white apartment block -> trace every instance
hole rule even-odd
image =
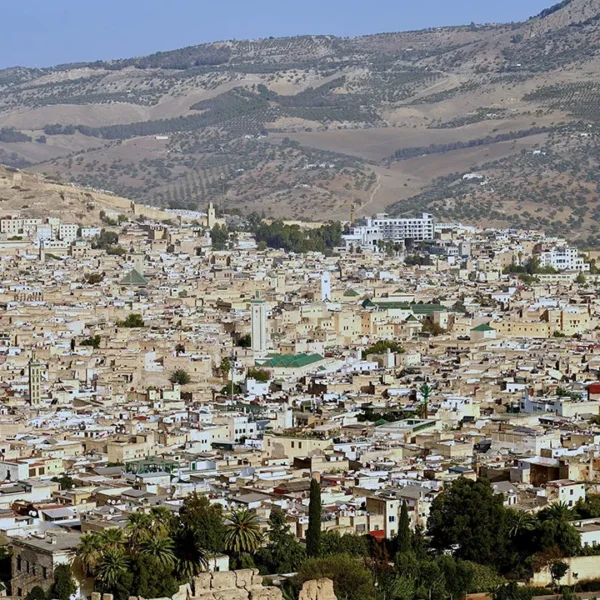
[[[578,250],[572,248],[566,247],[555,247],[541,253],[539,257],[541,267],[546,267],[550,266],[559,271],[590,271],[590,264],[585,262],[583,258],[579,254]]]
[[[402,243],[408,240],[418,241],[434,240],[434,220],[432,215],[423,212],[422,217],[410,218],[390,218],[387,214],[383,213],[366,219],[364,224],[353,227],[350,234],[343,236],[347,248],[354,246],[377,251],[380,242],[395,242]]]
[[[59,226],[59,236],[60,240],[68,243],[72,243],[77,239],[78,227],[76,224],[61,223]]]

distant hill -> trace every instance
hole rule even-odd
[[[600,0],[565,0],[522,23],[475,25],[347,38],[319,36],[220,42],[116,61],[63,65],[47,69],[12,68],[0,71],[0,162],[58,177],[62,181],[104,189],[147,204],[197,208],[212,200],[227,210],[260,211],[271,217],[348,219],[353,204],[359,216],[387,209],[398,215],[427,209],[442,219],[543,228],[572,237],[583,245],[596,245],[600,214],[599,191],[600,141]]]

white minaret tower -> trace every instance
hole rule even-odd
[[[331,301],[331,273],[328,271],[324,271],[321,276],[321,301],[325,302],[327,301]]]
[[[207,224],[208,228],[212,229],[216,223],[217,219],[216,218],[216,211],[214,206],[212,202],[210,202],[208,207],[207,216]]]
[[[265,301],[259,297],[258,291],[256,297],[251,302],[251,347],[255,355],[264,356],[267,350],[267,314]]]

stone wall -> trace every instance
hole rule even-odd
[[[282,600],[282,594],[280,588],[262,586],[263,578],[258,573],[258,569],[245,569],[235,571],[208,573],[203,573],[194,578],[192,585],[182,585],[179,590],[171,600]],[[305,582],[299,596],[299,600],[336,600],[332,581],[328,579]],[[94,592],[91,600],[113,600],[113,596],[109,594],[102,594]],[[131,596],[129,600],[143,600],[145,599]]]
[[[594,579],[598,578],[600,571],[600,556],[583,556],[581,557],[574,557],[561,559],[568,565],[568,570],[566,574],[560,581],[561,585],[573,586],[582,581],[589,579]],[[534,585],[546,586],[552,583],[552,578],[549,567],[545,567],[540,571],[534,574],[532,581]]]

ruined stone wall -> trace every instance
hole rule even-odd
[[[181,585],[179,591],[171,600],[282,600],[282,594],[280,588],[262,586],[263,579],[258,573],[258,569],[246,569],[234,571],[209,573],[203,573],[193,579],[192,585]],[[328,579],[305,582],[298,600],[336,600],[332,581]],[[113,600],[113,596],[109,594],[92,593],[92,600]],[[145,599],[131,596],[129,600],[143,600]]]

